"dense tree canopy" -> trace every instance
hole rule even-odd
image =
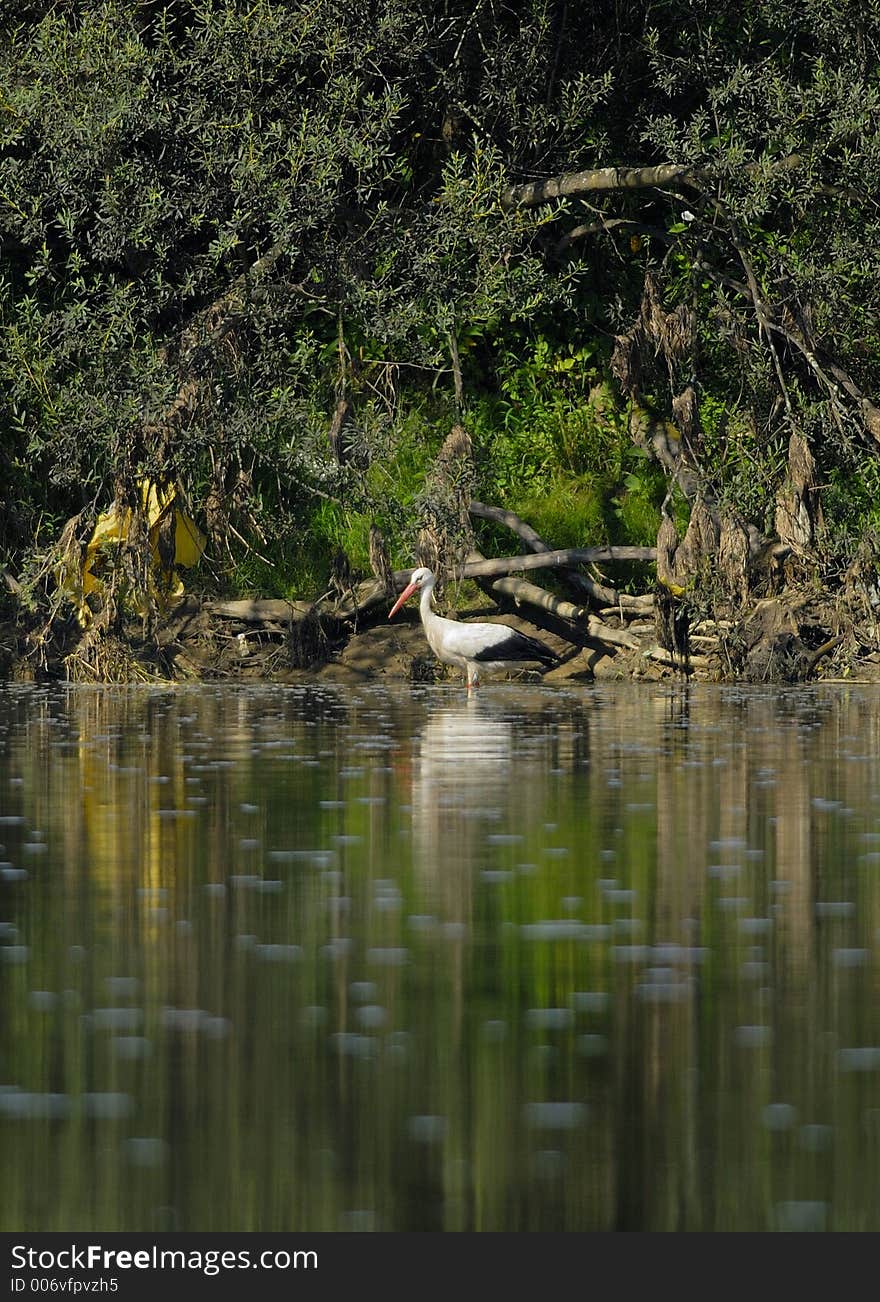
[[[3,3],[0,49],[0,377],[0,549],[13,573],[57,539],[65,519],[80,512],[82,539],[112,497],[134,503],[140,477],[179,481],[212,541],[215,568],[247,565],[248,547],[270,556],[276,580],[295,588],[306,557],[341,542],[363,560],[368,523],[381,522],[403,564],[414,542],[423,469],[460,414],[474,436],[481,493],[556,521],[558,545],[653,538],[671,477],[680,529],[695,500],[732,505],[763,536],[778,526],[780,492],[792,472],[792,435],[817,468],[800,486],[824,485],[824,547],[840,559],[876,521],[880,425],[880,3],[836,0],[646,0],[576,4],[563,0],[308,0]],[[673,452],[645,433],[643,415],[671,432]],[[821,544],[812,524],[796,535],[805,547]]]

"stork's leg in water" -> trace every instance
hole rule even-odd
[[[467,688],[468,694],[480,685],[479,672],[475,663],[471,662],[467,664]]]

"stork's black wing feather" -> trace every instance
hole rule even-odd
[[[488,647],[471,657],[474,661],[486,663],[495,662],[535,661],[547,667],[555,666],[559,661],[558,656],[542,643],[516,631],[511,629],[509,637]]]

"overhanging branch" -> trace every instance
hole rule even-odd
[[[545,180],[509,187],[502,195],[502,206],[508,208],[536,206],[558,198],[573,197],[583,193],[602,191],[614,191],[666,186],[674,183],[695,184],[702,176],[688,165],[664,164],[658,166],[637,168],[609,167],[567,174]]]
[[[557,199],[593,192],[659,188],[676,185],[705,189],[722,175],[720,169],[701,167],[680,163],[664,163],[659,165],[639,167],[606,167],[565,174],[552,178],[509,187],[502,193],[501,202],[504,208],[533,207]],[[769,164],[765,161],[745,163],[739,171],[747,175],[762,172],[772,173],[795,170],[804,162],[801,154],[793,153]],[[838,191],[836,187],[818,186],[821,193],[850,195],[848,191]]]

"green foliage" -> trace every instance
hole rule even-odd
[[[551,480],[544,491],[514,498],[510,506],[537,531],[540,536],[552,546],[560,548],[599,545],[609,540],[608,497],[602,486],[583,478],[561,473]],[[510,548],[510,534],[501,547]]]
[[[852,538],[875,509],[858,401],[838,409],[791,330],[802,329],[870,395],[880,391],[880,145],[880,7],[869,0],[855,12],[839,0],[775,0],[720,6],[707,0],[646,0],[640,5],[529,0],[517,6],[400,0],[361,5],[332,0],[21,3],[0,0],[0,555],[17,569],[77,511],[90,518],[142,475],[179,478],[199,513],[219,504],[211,551],[219,579],[294,590],[325,576],[329,551],[340,546],[363,569],[369,523],[381,525],[398,564],[410,559],[425,471],[457,415],[457,377],[478,456],[479,492],[541,521],[550,541],[586,536],[649,542],[667,486],[656,464],[632,457],[626,410],[608,394],[613,342],[637,317],[647,269],[661,283],[665,311],[685,306],[695,314],[696,343],[643,378],[661,412],[691,379],[700,393],[703,468],[717,494],[766,528],[784,470],[789,419],[810,431],[828,490],[827,511]],[[529,208],[501,202],[509,185],[591,167],[672,162],[712,171],[712,183],[590,196]],[[327,435],[340,397],[351,403],[338,458]],[[754,295],[780,306],[772,335],[756,322]]]
[[[502,210],[497,199],[507,175],[499,145],[454,109],[456,76],[436,72],[484,44],[490,26],[461,14],[435,15],[413,0],[368,9],[328,0],[294,4],[133,6],[112,1],[41,9],[2,6],[0,53],[0,233],[8,269],[1,285],[0,420],[9,449],[7,473],[23,504],[52,503],[62,514],[103,501],[120,474],[177,473],[193,488],[214,481],[227,490],[241,470],[253,485],[272,483],[280,469],[325,492],[339,487],[326,436],[334,399],[338,326],[366,390],[386,368],[429,368],[428,380],[448,365],[450,335],[503,316],[522,319],[565,296],[565,284],[548,281],[528,244],[539,220]],[[182,438],[148,434],[194,371],[203,386]],[[276,492],[273,506],[279,537],[297,525],[291,503]],[[239,278],[261,258],[269,258],[270,280],[249,287]],[[212,314],[228,324],[226,347],[211,344]],[[354,431],[367,442],[376,429]],[[504,31],[490,36],[501,51]]]
[[[574,475],[591,472],[600,460],[610,456],[617,465],[629,441],[621,415],[608,401],[597,405],[590,401],[590,391],[600,377],[596,344],[557,343],[540,333],[530,341],[524,356],[507,349],[494,360],[494,382],[492,391],[474,402],[468,416],[481,454],[484,493],[505,500],[523,484],[532,489],[550,485],[560,472]]]
[[[829,549],[840,557],[848,558],[856,551],[866,536],[880,537],[880,468],[874,456],[863,456],[851,467],[836,467],[831,471],[823,493],[823,504],[829,528]]]
[[[701,419],[704,431],[703,442],[708,464],[712,467],[718,496],[732,505],[745,518],[771,530],[776,492],[786,472],[787,435],[783,428],[770,437],[766,430],[758,431],[753,415],[746,411],[734,409],[731,413],[725,401],[705,392],[701,397]]]
[[[661,504],[667,492],[666,480],[657,464],[639,447],[631,447],[626,454],[626,460],[631,469],[624,475],[621,494],[614,499],[614,513],[618,523],[612,541],[653,546],[656,540],[661,521]]]

